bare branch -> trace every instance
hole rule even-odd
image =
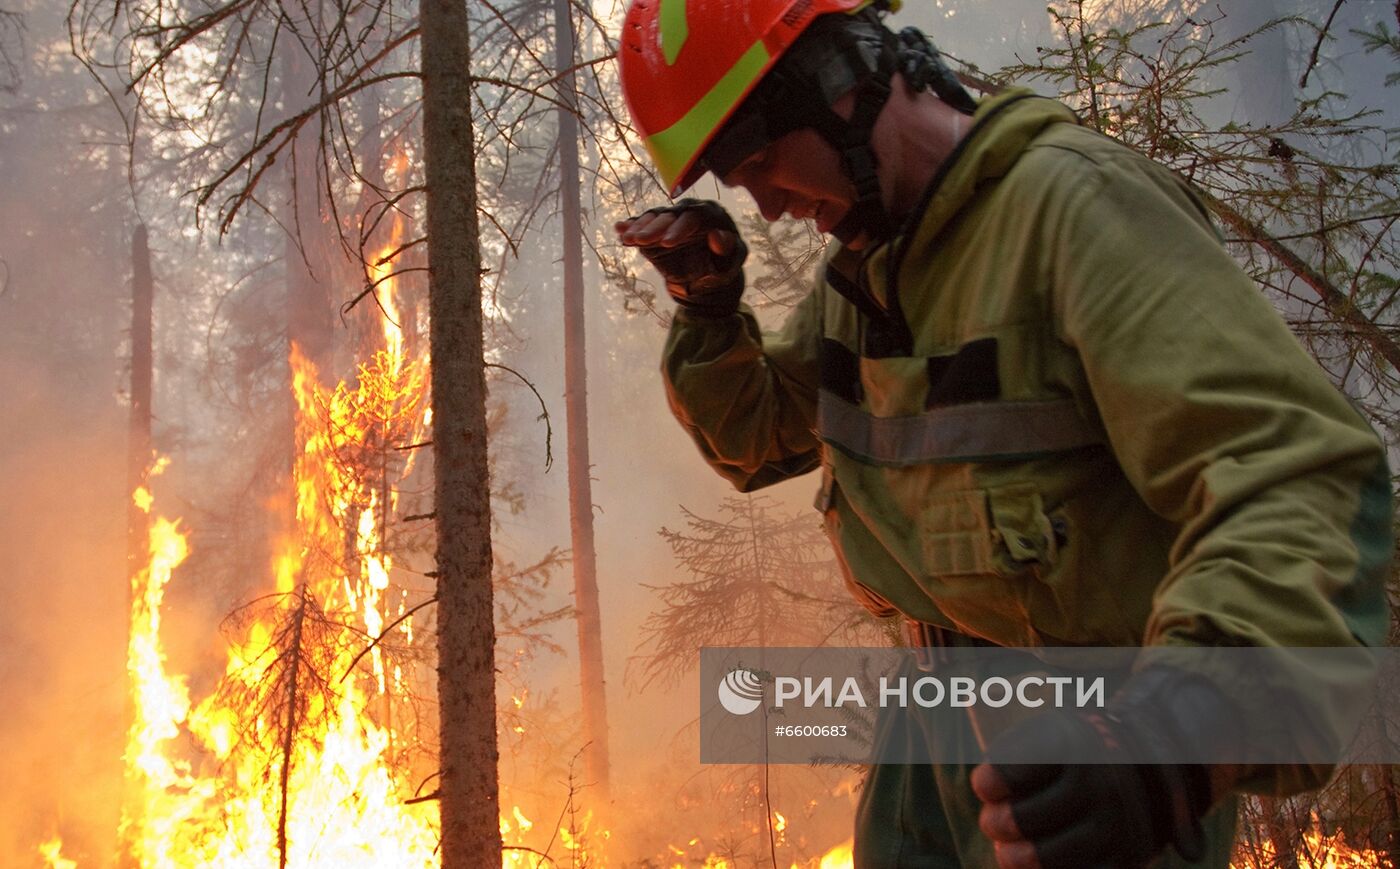
[[[420,74],[412,72],[383,74],[365,79],[356,80],[333,91],[309,107],[274,126],[212,181],[200,188],[197,201],[202,208],[226,182],[244,168],[251,168],[258,155],[264,157],[249,179],[239,191],[226,199],[223,206],[224,216],[220,223],[220,235],[225,234],[242,206],[251,199],[252,193],[263,174],[274,165],[279,154],[294,141],[301,128],[308,120],[336,102],[377,83],[407,78],[418,78]]]
[[[388,636],[390,632],[406,621],[419,611],[437,602],[438,598],[433,596],[412,607],[382,629],[379,634],[350,661],[345,672],[339,681],[343,683],[354,671],[360,660],[371,651],[378,646],[384,637]]]
[[[1328,35],[1329,31],[1338,12],[1346,0],[1337,0],[1334,5],[1325,23],[1319,30],[1307,64],[1300,78],[1298,85],[1299,89],[1306,89],[1310,74],[1318,62],[1320,49]]]
[[[428,271],[427,267],[409,267],[392,271],[371,282],[364,290],[341,306],[341,314],[342,318],[357,306],[365,297],[372,297],[386,318],[398,326],[402,325],[392,319],[381,303],[376,292],[377,288],[385,282],[407,273]]]
[[[552,466],[552,429],[549,412],[543,399],[533,383],[518,372],[507,366],[494,363],[486,363],[485,367],[500,369],[512,374],[528,387],[535,396],[541,408],[541,412],[537,419],[546,423],[546,448],[545,469],[547,473]]]

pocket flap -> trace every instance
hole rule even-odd
[[[1007,553],[1014,562],[1052,565],[1058,556],[1058,542],[1052,524],[1046,515],[1040,493],[1034,484],[1026,483],[999,487],[988,492],[988,499],[993,523]]]

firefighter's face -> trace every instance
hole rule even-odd
[[[766,145],[720,179],[725,186],[743,188],[749,192],[766,220],[776,221],[785,214],[795,218],[813,220],[821,233],[830,234],[856,200],[855,188],[842,169],[840,156],[828,142],[812,129],[803,128],[791,132]],[[866,245],[865,235],[852,239],[840,239],[847,246],[857,250]]]

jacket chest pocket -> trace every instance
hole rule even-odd
[[[979,489],[940,493],[930,498],[923,512],[920,535],[925,571],[932,576],[962,576],[995,573],[992,529],[985,491]]]
[[[1053,572],[1062,542],[1044,508],[1041,497],[1034,484],[1012,484],[997,487],[934,492],[927,497],[918,528],[924,571],[918,581],[938,608],[959,630],[1003,645],[1032,647],[1046,644],[1038,614],[1045,589],[1044,579]]]
[[[1034,484],[1022,483],[986,489],[970,489],[935,493],[929,496],[921,516],[920,539],[926,573],[932,577],[982,576],[1019,577],[1054,565],[1063,536],[1063,528],[1058,529],[1045,512],[1041,496]]]

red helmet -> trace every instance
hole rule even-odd
[[[835,12],[854,12],[870,4],[873,0],[632,0],[624,22],[619,57],[621,83],[628,108],[659,173],[673,196],[690,186],[705,170],[696,160],[744,98],[817,16]]]

